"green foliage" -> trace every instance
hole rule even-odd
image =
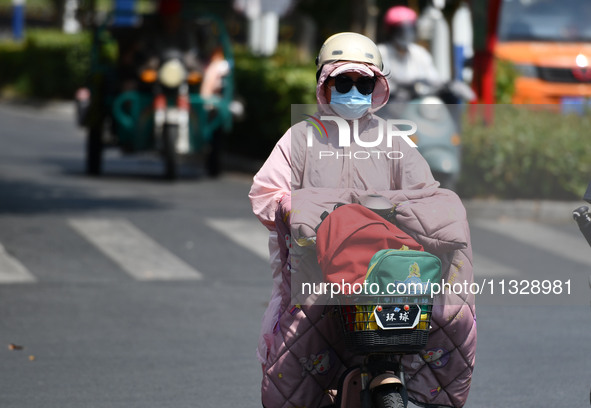
[[[515,81],[519,75],[519,74],[511,62],[504,60],[496,60],[496,72],[495,95],[496,103],[503,104],[508,104],[512,103],[512,98],[515,91]]]
[[[25,47],[23,43],[18,43],[9,42],[5,43],[0,43],[0,86],[11,83],[16,93],[22,90],[20,89],[27,86],[23,83],[23,79],[19,74],[22,70],[22,68],[25,64]]]
[[[315,71],[315,66],[312,62],[304,63],[298,62],[297,52],[295,48],[282,44],[275,55],[271,57],[258,57],[251,54],[242,47],[235,47],[235,77],[237,94],[245,100],[245,121],[235,123],[228,145],[228,149],[256,158],[263,159],[269,154],[275,144],[291,125],[291,104],[316,104],[315,92],[316,88]]]
[[[36,29],[27,30],[26,39],[21,45],[10,42],[0,43],[0,87],[9,88],[21,95],[39,97],[46,97],[71,98],[78,87],[84,84],[90,63],[90,48],[91,38],[89,33],[75,34],[65,34],[58,30]]]
[[[466,123],[463,136],[463,168],[460,183],[461,195],[469,197],[477,196],[481,197],[492,196],[500,198],[536,198],[559,199],[578,199],[583,195],[591,174],[591,143],[589,143],[588,130],[591,125],[591,111],[582,116],[560,114],[555,106],[509,105],[495,105],[494,122],[491,126],[484,126],[479,122]]]
[[[71,35],[56,31],[38,30],[29,32],[27,39],[28,44],[27,53],[28,65],[31,69],[31,81],[37,95],[52,97],[72,97],[77,87],[84,85],[90,62],[90,50],[91,38],[89,34]],[[61,80],[56,81],[57,77]],[[38,63],[43,60],[42,64]]]
[[[25,4],[24,4],[27,16],[45,16],[53,14],[55,11],[55,5],[53,1],[47,0],[26,0]],[[13,6],[12,0],[0,0],[0,11],[4,14],[11,14]]]

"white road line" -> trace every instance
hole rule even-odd
[[[15,258],[6,252],[5,248],[0,243],[0,284],[23,283],[31,283],[36,281],[36,278],[28,271],[26,267]]]
[[[510,277],[517,277],[523,274],[518,270],[502,264],[493,259],[475,252],[473,257],[474,263],[473,271],[476,279],[485,278]]]
[[[525,221],[519,221],[503,222],[484,220],[479,220],[472,223],[476,226],[506,236],[510,238],[546,251],[550,253],[591,267],[591,259],[588,245],[582,237],[577,237],[554,229],[550,226],[543,226],[536,223]]]
[[[222,234],[237,244],[243,247],[257,255],[266,261],[270,260],[269,259],[268,240],[269,236],[269,232],[258,220],[242,219],[206,219],[205,223],[211,228]]]
[[[202,274],[158,244],[128,221],[121,219],[85,219],[69,219],[68,223],[80,234],[116,263],[134,278],[141,281],[162,280],[188,280],[203,279]]]

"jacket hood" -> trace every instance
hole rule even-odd
[[[372,71],[377,78],[376,84],[372,96],[372,105],[368,112],[373,113],[377,111],[387,103],[390,94],[388,82],[384,74],[375,66],[371,64],[355,63],[348,61],[341,61],[333,63],[325,64],[323,67],[318,80],[316,92],[316,98],[319,105],[329,105],[324,94],[324,84],[336,69],[345,65],[349,65],[348,72],[356,72],[362,74],[366,73],[368,68]]]

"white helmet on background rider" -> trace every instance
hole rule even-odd
[[[386,33],[396,48],[402,51],[408,50],[410,44],[414,43],[416,38],[416,29],[417,15],[415,11],[405,6],[396,6],[389,9],[384,16],[384,24],[386,31]]]

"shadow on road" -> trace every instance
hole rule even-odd
[[[200,162],[195,160],[184,160],[178,163],[178,173],[177,180],[167,180],[164,176],[164,162],[155,154],[148,154],[137,156],[126,156],[114,151],[107,151],[103,163],[103,170],[101,176],[88,176],[85,172],[85,163],[83,157],[69,158],[61,156],[47,156],[40,159],[44,164],[48,164],[58,170],[58,174],[66,176],[85,177],[97,180],[145,182],[158,182],[170,184],[176,181],[202,181],[210,179],[206,174],[205,170]]]
[[[108,209],[127,210],[159,210],[167,207],[164,203],[144,197],[133,198],[125,197],[102,196],[93,192],[91,184],[86,187],[76,186],[68,186],[21,180],[16,181],[0,179],[0,214],[28,214],[72,212],[89,212]]]

